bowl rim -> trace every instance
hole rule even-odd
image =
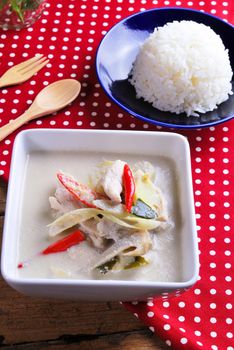
[[[102,88],[106,95],[122,109],[129,113],[131,115],[147,123],[157,126],[165,127],[173,129],[186,129],[186,130],[207,128],[221,124],[230,120],[234,118],[234,112],[232,116],[226,117],[217,121],[212,122],[199,125],[188,125],[172,124],[169,122],[163,122],[148,118],[141,115],[127,107],[116,99],[113,95],[108,92],[104,86],[100,77],[98,63],[98,58],[101,47],[107,36],[109,36],[112,31],[118,26],[130,19],[141,15],[147,13],[151,12],[168,11],[172,11],[170,10],[181,12],[179,11],[193,12],[198,13],[205,17],[210,17],[220,22],[234,30],[234,25],[225,21],[221,18],[212,14],[198,10],[181,7],[161,7],[159,8],[155,8],[147,10],[141,12],[137,12],[131,15],[124,18],[113,25],[107,32],[101,40],[96,50],[95,63],[96,74],[99,82]]]

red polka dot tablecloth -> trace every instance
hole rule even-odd
[[[41,18],[31,27],[18,31],[0,31],[0,76],[11,66],[38,53],[46,55],[50,60],[49,64],[30,80],[19,86],[4,88],[0,91],[0,126],[23,113],[41,89],[48,84],[58,79],[67,78],[77,78],[82,84],[81,94],[74,103],[56,114],[29,123],[23,128],[62,128],[115,129],[150,130],[160,131],[161,127],[156,127],[136,119],[121,110],[106,97],[97,80],[95,72],[95,55],[98,44],[110,27],[123,18],[136,12],[158,7],[189,7],[216,15],[232,23],[234,22],[234,0],[203,1],[124,0],[68,0],[54,1],[50,0]],[[188,138],[191,148],[194,191],[201,266],[199,280],[193,288],[179,297],[167,299],[155,299],[146,303],[125,303],[126,307],[149,326],[150,330],[158,334],[174,349],[234,350],[234,313],[233,296],[234,288],[233,277],[234,257],[232,228],[233,220],[232,213],[234,208],[233,195],[233,150],[234,120],[206,129],[180,132]],[[11,152],[16,132],[0,143],[0,177],[8,180]]]

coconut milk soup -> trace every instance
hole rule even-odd
[[[179,201],[177,195],[177,177],[174,163],[170,159],[163,157],[111,154],[76,152],[67,153],[55,152],[33,152],[28,155],[25,171],[24,184],[22,190],[21,219],[17,263],[24,262],[24,268],[17,268],[17,274],[23,278],[61,278],[84,279],[100,279],[137,280],[167,282],[179,282],[183,280],[182,271],[182,256],[180,242],[180,233],[181,229]],[[57,172],[61,170],[74,176],[80,183],[89,184],[89,179],[93,172],[96,165],[104,160],[117,160],[122,159],[131,166],[140,161],[148,161],[155,167],[156,183],[163,194],[167,207],[169,226],[155,234],[153,240],[153,247],[146,255],[149,262],[146,266],[118,271],[113,271],[103,274],[96,270],[90,270],[83,267],[89,265],[93,252],[86,240],[75,246],[69,248],[69,252],[62,252],[54,254],[44,255],[38,254],[54,241],[58,240],[62,236],[49,237],[47,225],[55,220],[49,202],[49,196],[53,196],[58,185]]]

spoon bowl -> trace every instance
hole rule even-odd
[[[38,117],[44,116],[55,112],[63,108],[67,105],[71,103],[79,94],[81,89],[81,83],[73,79],[64,79],[55,82],[47,86],[39,92],[34,101],[28,109],[19,117],[0,128],[0,141],[24,124]]]
[[[39,92],[32,106],[35,104],[39,108],[50,113],[58,110],[63,108],[70,103],[77,97],[80,92],[81,86],[80,82],[73,79],[66,79],[57,81],[49,85]]]

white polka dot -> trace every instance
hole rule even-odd
[[[194,307],[197,308],[201,308],[201,304],[197,302],[195,304],[194,302]]]
[[[218,347],[215,345],[211,345],[211,349],[214,350],[218,350]]]
[[[214,324],[218,321],[217,320],[215,317],[211,317],[210,320],[211,323]]]
[[[178,306],[181,308],[184,308],[185,307],[185,303],[183,302],[179,302]]]
[[[226,318],[226,323],[228,324],[232,324],[232,322],[233,322],[231,318]]]
[[[185,321],[185,317],[183,316],[179,316],[178,319],[180,322],[184,322]]]
[[[230,295],[232,295],[232,290],[228,289],[226,291],[225,289],[225,294]]]
[[[229,332],[226,333],[227,338],[231,338],[229,339],[233,338],[233,333]]]
[[[215,303],[211,303],[210,306],[211,309],[216,309],[216,304]]]
[[[231,276],[225,276],[225,280],[228,282],[231,282],[232,279]]]
[[[212,250],[210,250],[209,253],[211,256],[215,256],[216,255],[216,251]]]
[[[150,311],[147,313],[147,315],[150,319],[151,318],[154,316],[154,312]]]
[[[217,333],[213,331],[211,333],[210,331],[210,336],[213,338],[217,337]]]
[[[171,328],[169,324],[165,324],[163,328],[165,329],[163,330],[170,330]]]
[[[186,344],[188,342],[187,338],[181,338],[180,340],[181,344]]]
[[[223,253],[227,256],[230,256],[231,254],[232,253],[228,250],[227,250]]]
[[[200,289],[196,289],[195,288],[194,293],[197,295],[201,294],[201,290]]]
[[[154,306],[154,303],[152,301],[148,301],[147,304],[149,306]]]
[[[225,265],[224,265],[226,269],[230,269],[231,268],[231,264],[229,263],[225,263]]]
[[[197,336],[201,336],[201,332],[197,330],[193,333]]]

